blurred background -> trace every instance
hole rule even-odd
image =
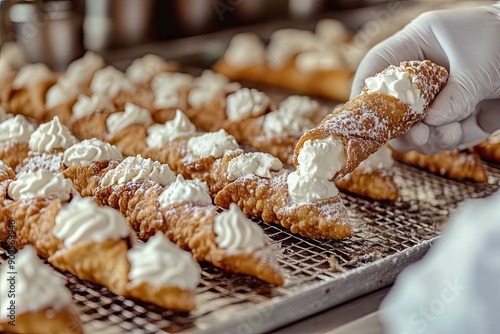
[[[310,28],[320,17],[332,17],[342,21],[349,30],[357,31],[368,21],[377,19],[384,20],[382,12],[380,19],[376,17],[377,13],[373,8],[389,9],[391,3],[410,8],[416,3],[426,3],[417,12],[404,16],[399,25],[387,30],[388,34],[405,23],[420,11],[451,2],[438,0],[428,1],[334,0],[65,0],[61,1],[23,0],[0,0],[1,42],[15,40],[25,47],[30,62],[45,62],[55,70],[62,70],[73,60],[81,56],[87,49],[100,52],[109,61],[132,58],[150,52],[156,53],[167,58],[177,58],[189,54],[190,45],[200,49],[207,48],[212,50],[225,47],[224,31],[229,36],[239,31],[250,30],[257,32],[265,39],[270,31],[285,27]],[[207,38],[190,39],[190,44],[176,44],[167,51],[161,43],[171,41],[188,39],[196,36],[203,36]],[[221,42],[220,46],[207,42],[215,40]]]

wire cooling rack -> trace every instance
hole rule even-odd
[[[105,288],[80,280],[68,274],[58,273],[67,280],[67,285],[79,310],[87,333],[249,333],[269,330],[374,290],[391,283],[400,271],[420,258],[438,235],[448,216],[462,200],[488,196],[498,189],[500,182],[500,166],[488,165],[490,177],[487,184],[454,181],[420,171],[413,167],[396,164],[396,180],[400,187],[401,199],[395,202],[378,202],[355,197],[347,194],[343,195],[354,229],[354,237],[339,241],[328,241],[303,238],[292,234],[278,226],[258,222],[269,237],[287,279],[286,286],[275,287],[252,277],[229,274],[202,262],[202,279],[197,291],[197,310],[190,313],[173,312],[150,304],[130,300],[113,294]]]

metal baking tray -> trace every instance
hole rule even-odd
[[[372,201],[344,194],[343,198],[347,206],[354,229],[354,237],[345,240],[333,241],[309,239],[294,235],[278,226],[258,222],[272,241],[272,245],[287,278],[285,287],[275,287],[252,277],[224,273],[208,264],[202,263],[202,279],[197,291],[197,310],[190,313],[174,312],[146,303],[130,300],[113,294],[105,288],[80,280],[68,274],[58,273],[67,280],[67,285],[79,310],[87,333],[251,333],[268,331],[390,284],[399,272],[422,257],[437,237],[448,216],[462,200],[487,196],[499,189],[500,177],[500,166],[488,165],[490,176],[488,183],[458,182],[436,176],[405,165],[396,164],[396,180],[401,189],[401,199],[395,202],[382,202]]]

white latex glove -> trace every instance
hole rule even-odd
[[[351,97],[358,95],[364,85],[364,80],[392,64],[396,65],[405,60],[428,60],[448,68],[450,75],[447,84],[431,105],[423,122],[418,123],[404,135],[390,143],[394,148],[404,151],[415,149],[427,154],[458,148],[466,148],[476,144],[483,140],[492,132],[500,128],[500,37],[500,4],[470,9],[434,11],[422,14],[399,32],[372,48],[362,61],[357,71],[352,88]],[[485,100],[493,100],[486,103],[480,103]]]
[[[424,259],[402,272],[381,307],[381,317],[387,334],[486,334],[499,333],[500,325],[500,209],[500,191],[490,198],[470,200],[452,216],[442,236],[431,249]]]

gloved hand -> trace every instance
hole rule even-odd
[[[392,64],[396,65],[405,60],[429,60],[447,68],[450,74],[448,83],[431,105],[423,122],[418,123],[404,135],[392,141],[391,146],[398,150],[404,151],[416,149],[426,154],[430,154],[445,150],[468,148],[482,141],[492,132],[500,128],[500,37],[500,4],[471,9],[434,11],[422,14],[399,32],[374,47],[361,62],[353,82],[351,97],[358,95],[364,85],[364,80]]]

